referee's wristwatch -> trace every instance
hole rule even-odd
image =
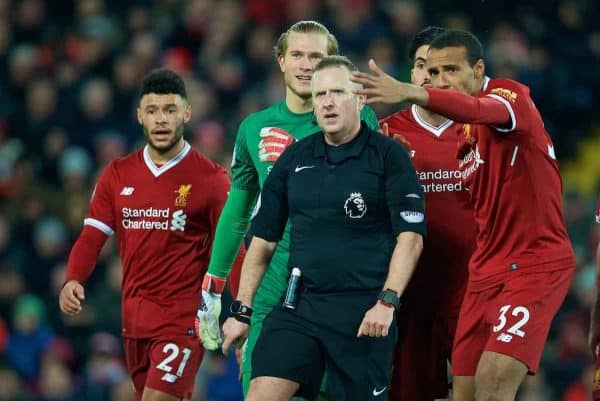
[[[240,322],[247,324],[250,324],[250,318],[252,314],[252,308],[244,304],[238,300],[233,300],[230,306],[230,311],[229,316],[234,318]]]
[[[396,311],[400,308],[401,302],[396,291],[388,288],[388,289],[383,290],[379,293],[378,297],[378,301],[386,306],[390,307],[394,307]]]

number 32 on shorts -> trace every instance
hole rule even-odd
[[[504,342],[511,342],[513,334],[514,336],[523,337],[527,334],[521,328],[530,320],[530,312],[526,307],[520,306],[504,305],[499,309],[498,324],[493,327],[493,332],[495,333],[503,330],[507,323],[507,314],[519,319],[511,326],[506,331],[506,333],[502,333],[497,339]]]

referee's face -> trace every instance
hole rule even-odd
[[[313,77],[312,91],[314,111],[319,125],[325,134],[331,136],[335,136],[339,138],[356,133],[360,127],[360,112],[364,103],[362,98],[352,92],[356,85],[350,81],[350,71],[344,66],[332,66],[316,71]]]

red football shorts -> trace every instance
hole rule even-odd
[[[131,375],[135,389],[136,401],[140,401],[145,387],[160,391],[178,397],[190,399],[193,392],[195,377],[200,365],[204,350],[201,346],[199,338],[195,336],[180,336],[173,338],[162,338],[140,339],[124,338],[125,355],[127,367]]]
[[[429,401],[448,398],[448,373],[447,365],[451,355],[452,345],[458,317],[458,307],[452,314],[440,313],[427,313],[417,307],[401,309],[398,315],[398,340],[395,350],[389,401]]]
[[[536,373],[552,320],[563,301],[569,288],[573,272],[572,268],[554,271],[526,274],[515,276],[496,286],[475,292],[468,286],[459,316],[452,356],[452,370],[454,375],[463,376],[474,376],[483,351],[491,351],[510,356],[524,363],[528,368],[530,374]]]

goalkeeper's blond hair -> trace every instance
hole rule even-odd
[[[281,34],[273,50],[276,58],[283,57],[287,51],[288,45],[288,37],[291,32],[300,33],[313,33],[322,34],[327,37],[327,55],[339,55],[339,47],[338,42],[334,35],[330,33],[328,29],[322,24],[316,21],[308,20],[303,20],[294,24],[286,31]]]

